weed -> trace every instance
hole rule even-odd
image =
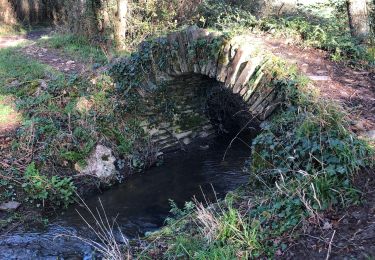
[[[42,203],[43,205],[47,204],[50,206],[54,206],[56,207],[61,206],[66,207],[73,202],[75,187],[72,182],[72,178],[62,178],[55,176],[53,176],[50,178],[40,174],[39,170],[36,167],[33,161],[26,169],[24,176],[24,182],[22,186],[26,193],[30,202]]]
[[[78,239],[92,247],[101,254],[102,259],[120,260],[127,259],[131,259],[130,253],[128,249],[129,247],[129,243],[128,239],[124,236],[116,222],[116,220],[110,221],[107,215],[103,205],[100,199],[99,200],[100,207],[94,210],[89,208],[87,204],[80,198],[81,201],[86,211],[89,213],[90,219],[86,218],[77,210],[78,213],[87,226],[91,232],[96,235],[97,240],[95,240],[75,234],[68,233],[59,235],[73,238]],[[118,231],[122,241],[122,243],[117,240],[114,232]]]
[[[6,174],[10,176],[18,176],[33,161],[42,166],[36,174],[29,174],[27,178],[20,178],[25,183],[23,191],[27,191],[29,199],[41,203],[54,204],[51,200],[61,201],[61,205],[65,203],[63,191],[68,190],[69,183],[67,179],[53,176],[53,169],[58,168],[64,171],[72,171],[73,166],[85,166],[86,160],[94,148],[99,142],[103,142],[113,150],[116,156],[123,156],[129,171],[133,170],[138,171],[152,163],[155,149],[147,144],[146,136],[136,116],[131,116],[122,108],[123,104],[122,96],[117,96],[111,79],[104,75],[88,80],[76,75],[68,76],[55,72],[46,66],[37,62],[24,57],[14,49],[0,50],[0,121],[7,120],[10,114],[14,116],[14,123],[19,123],[19,127],[15,135],[11,151],[8,151],[9,156],[20,162],[17,168],[7,167]],[[6,187],[4,193],[13,194],[13,189]],[[150,147],[149,154],[143,152],[143,147]],[[37,176],[38,182],[34,180],[33,175]]]

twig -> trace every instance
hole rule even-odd
[[[331,239],[329,243],[328,251],[326,256],[326,260],[327,260],[329,259],[332,248],[332,242],[335,235],[336,230],[335,229],[332,235]]]
[[[256,115],[254,115],[240,130],[231,141],[227,147],[223,156],[222,162],[223,161],[224,161],[226,157],[226,155],[228,151],[231,147],[233,143],[238,137],[247,127],[249,124],[253,122],[253,118],[254,120],[258,114]]]

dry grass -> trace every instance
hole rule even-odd
[[[194,219],[194,220],[199,228],[200,226],[199,231],[201,232],[202,236],[206,238],[207,242],[210,243],[216,239],[219,232],[221,223],[217,216],[217,214],[213,210],[208,207],[204,206],[203,203],[199,202],[196,200],[194,201],[196,209],[195,211],[196,215],[196,219]]]
[[[92,247],[95,250],[101,254],[102,259],[119,260],[132,259],[129,247],[129,241],[122,232],[116,221],[116,218],[110,221],[105,211],[105,209],[100,199],[99,198],[99,203],[100,207],[93,210],[86,204],[82,198],[80,199],[85,209],[90,215],[90,219],[86,218],[77,210],[77,212],[90,230],[95,234],[96,238],[95,240],[87,237],[80,236],[76,234],[69,233],[58,235],[61,236],[65,236],[73,238],[78,239]],[[118,231],[121,237],[122,243],[118,242],[118,239],[116,239],[115,231]]]

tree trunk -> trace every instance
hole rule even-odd
[[[127,18],[128,6],[128,0],[117,0],[117,15],[116,20],[117,18],[117,23],[115,26],[115,33],[116,45],[119,50],[121,50],[125,48],[124,41],[125,41],[126,27]]]
[[[370,33],[369,14],[367,5],[366,0],[347,0],[347,8],[350,28],[352,36],[356,38],[361,42],[366,42],[368,39]]]

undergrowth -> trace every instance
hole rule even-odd
[[[152,152],[145,148],[148,144],[145,133],[140,126],[141,120],[138,115],[127,113],[127,101],[118,97],[113,83],[110,77],[105,75],[96,76],[90,80],[77,75],[67,75],[61,74],[46,66],[22,56],[17,48],[0,50],[0,103],[4,99],[8,100],[9,105],[0,105],[0,119],[4,112],[7,119],[11,111],[20,121],[17,131],[13,130],[8,133],[12,138],[10,143],[1,149],[2,164],[0,164],[0,200],[27,200],[33,204],[57,208],[68,205],[73,201],[75,185],[83,182],[76,170],[86,167],[86,161],[98,143],[109,147],[117,158],[122,158],[118,167],[123,172],[110,180],[108,184],[122,180],[124,174],[146,168],[151,159],[145,157],[142,151],[149,152],[151,157]],[[94,187],[102,183],[98,178],[86,176],[91,179],[88,187]],[[7,122],[0,120],[3,125]]]
[[[306,79],[298,74],[296,69],[288,68],[284,62],[274,59],[272,69],[273,77],[272,84],[277,85],[284,95],[285,101],[269,122],[263,125],[263,131],[252,141],[252,154],[248,167],[251,177],[248,185],[233,193],[228,194],[225,200],[205,205],[196,201],[192,204],[186,204],[185,209],[178,211],[174,205],[171,212],[177,217],[167,220],[168,225],[160,231],[152,234],[147,238],[155,243],[150,245],[151,251],[144,252],[142,257],[150,256],[150,252],[161,245],[167,248],[160,253],[166,258],[223,259],[246,259],[260,257],[273,257],[282,255],[287,248],[289,242],[297,238],[301,227],[308,225],[324,225],[322,214],[324,210],[339,206],[343,207],[359,203],[360,191],[353,186],[352,181],[362,167],[370,167],[374,165],[374,150],[366,141],[358,139],[347,127],[344,113],[340,107],[321,99],[319,95]]]
[[[269,33],[277,37],[290,38],[296,43],[321,49],[328,51],[332,60],[337,61],[350,61],[355,64],[374,65],[375,61],[373,41],[369,45],[361,44],[351,36],[346,8],[346,2],[342,0],[324,2],[312,5],[301,5],[292,12],[255,18],[253,5],[243,1],[211,0],[202,0],[171,2],[154,0],[145,2],[133,2],[129,4],[128,20],[124,53],[117,53],[114,49],[112,22],[108,33],[98,32],[94,35],[88,36],[83,32],[76,35],[70,34],[56,35],[41,41],[47,46],[63,50],[72,55],[76,55],[83,60],[95,63],[104,63],[107,59],[128,54],[135,50],[140,43],[195,24],[201,27],[220,31],[235,35],[250,33]],[[113,3],[109,4],[113,12]]]
[[[197,15],[196,23],[205,28],[211,28],[216,30],[225,31],[235,34],[246,33],[250,31],[255,33],[264,32],[270,33],[278,37],[291,38],[298,43],[328,51],[334,61],[344,61],[362,60],[371,65],[375,64],[375,57],[371,47],[360,43],[351,36],[349,26],[345,1],[336,1],[328,2],[312,5],[303,5],[297,8],[295,12],[282,15],[272,16],[267,16],[257,19],[249,9],[243,8],[237,4],[229,4],[225,1],[217,1],[205,0],[202,4]]]
[[[13,25],[1,24],[0,27],[0,36],[15,35],[21,35],[26,34],[26,30],[23,26],[19,25]]]

